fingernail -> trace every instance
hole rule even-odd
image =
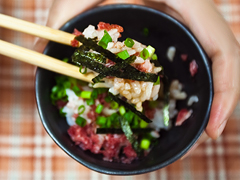
[[[226,125],[227,121],[228,120],[224,120],[220,126],[219,127],[217,131],[217,138],[221,135]]]

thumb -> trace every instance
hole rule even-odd
[[[103,2],[103,0],[80,0],[82,1],[77,0],[73,0],[69,1],[65,0],[54,0],[50,8],[46,26],[56,29],[58,29],[70,19],[79,14]],[[34,50],[42,53],[45,47],[48,42],[48,40],[40,38],[36,38],[34,45]]]

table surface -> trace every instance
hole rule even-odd
[[[191,156],[183,160],[179,160],[165,168],[147,174],[134,176],[114,176],[104,175],[90,170],[75,161],[62,151],[53,141],[46,132],[41,123],[35,102],[34,79],[36,67],[19,61],[2,56],[0,56],[0,160],[0,180],[36,179],[91,179],[96,180],[100,179],[105,180],[134,180],[147,179],[154,180],[159,179],[163,180],[172,179],[184,180],[189,179],[209,180],[240,179],[240,104],[238,104],[225,129],[222,136],[215,141],[210,140],[203,144],[195,150]],[[12,16],[39,24],[45,24],[49,8],[53,0],[0,0],[0,12]],[[240,43],[240,0],[214,0],[221,13],[229,24],[237,39]],[[0,39],[32,49],[35,38],[29,35],[0,28]]]

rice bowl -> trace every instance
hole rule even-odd
[[[157,49],[157,53],[166,73],[171,81],[178,80],[172,87],[175,95],[180,97],[197,95],[199,102],[191,104],[192,114],[187,122],[178,127],[173,127],[168,131],[162,131],[161,136],[158,143],[142,161],[135,161],[131,164],[123,165],[113,162],[104,162],[100,155],[93,156],[90,152],[86,152],[75,146],[73,142],[69,141],[69,137],[67,133],[68,125],[65,118],[59,116],[58,109],[52,105],[49,97],[51,92],[51,88],[54,86],[56,74],[42,69],[38,68],[36,76],[36,95],[39,111],[43,124],[47,131],[56,143],[67,153],[77,161],[93,170],[104,173],[111,174],[119,174],[123,175],[130,174],[139,174],[152,171],[163,167],[173,162],[182,156],[196,141],[206,125],[208,119],[212,98],[212,83],[210,67],[206,55],[196,40],[186,28],[178,22],[167,15],[155,10],[146,7],[131,5],[112,5],[94,9],[80,15],[69,22],[62,29],[71,33],[76,28],[82,31],[90,24],[96,25],[99,21],[112,22],[123,26],[125,30],[122,39],[130,37],[145,44],[150,44]],[[46,54],[61,59],[65,57],[70,57],[73,52],[72,48],[50,42],[45,51]],[[199,71],[192,77],[189,71],[189,64],[194,59],[196,59]],[[171,45],[177,48],[172,62],[167,59],[166,54],[167,50]],[[176,103],[176,107],[179,111],[187,106],[187,98]],[[145,37],[142,31],[145,27],[149,27],[149,36]],[[128,21],[117,18],[122,11],[126,12],[122,16],[129,19]],[[188,54],[188,58],[185,62],[180,58],[182,54]],[[145,18],[150,19],[143,25],[139,21],[140,16],[143,21]],[[165,25],[160,27],[155,22],[157,17],[159,23]],[[132,27],[132,22],[139,22]],[[135,16],[128,16],[134,12]],[[174,124],[177,119],[173,119]],[[50,109],[52,113],[48,113]]]

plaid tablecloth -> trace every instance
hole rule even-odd
[[[79,179],[83,180],[87,179],[98,180],[139,180],[144,179],[155,180],[159,179],[164,180],[171,179],[184,180],[188,179],[193,180],[212,180],[216,179],[223,180],[236,180],[240,179],[240,103],[231,117],[223,134],[218,140],[214,141],[210,140],[198,147],[191,156],[183,160],[179,160],[165,168],[157,171],[142,175],[121,177],[122,176],[111,176],[105,175],[89,170],[65,154],[53,141],[45,131],[42,125],[38,114],[35,100],[34,85],[35,67],[0,55],[0,180],[18,180],[59,179]],[[0,12],[12,16],[39,24],[45,24],[49,8],[51,4],[52,0],[0,0]],[[228,22],[239,42],[240,42],[240,0],[215,0],[218,7],[224,17]],[[31,49],[35,38],[29,35],[0,28],[0,39],[29,48]]]

